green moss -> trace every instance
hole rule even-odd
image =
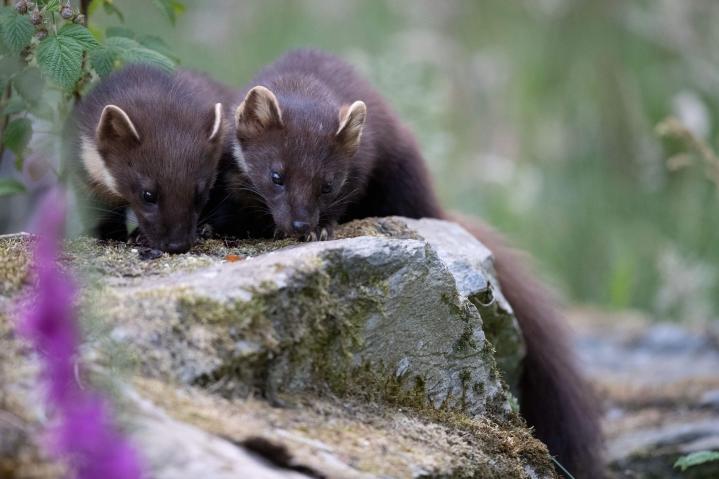
[[[350,238],[362,236],[387,237],[402,239],[420,239],[416,232],[407,226],[405,222],[399,219],[391,217],[383,218],[368,218],[347,223],[339,226],[336,232],[336,239]]]
[[[459,337],[454,346],[454,351],[460,353],[464,353],[477,348],[477,345],[473,337],[473,329],[471,325],[467,324],[461,336]]]
[[[524,355],[523,339],[515,318],[495,300],[490,288],[484,292],[480,293],[469,298],[471,302],[478,310],[482,319],[482,328],[488,342],[492,345],[497,366],[501,372],[503,377],[514,391],[517,388],[521,369],[521,360]]]

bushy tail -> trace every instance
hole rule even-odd
[[[569,337],[550,291],[537,281],[531,271],[530,259],[521,253],[510,248],[499,234],[477,219],[451,214],[449,219],[461,224],[492,251],[495,257],[495,267],[502,291],[513,308],[520,325],[526,345],[526,353],[520,385],[520,411],[530,426],[534,427],[535,435],[547,445],[551,454],[576,478],[599,478],[603,477],[602,452],[602,436],[599,422],[600,414],[598,404],[589,385],[578,371],[577,360],[571,348]]]

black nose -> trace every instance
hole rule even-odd
[[[310,230],[310,224],[306,222],[300,221],[293,221],[292,223],[292,227],[295,233],[300,234],[307,234]]]
[[[170,241],[166,246],[165,251],[172,254],[178,254],[188,252],[192,244],[188,241]]]

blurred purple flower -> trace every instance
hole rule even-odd
[[[132,479],[141,477],[141,470],[136,453],[116,429],[106,403],[100,396],[81,389],[75,380],[75,358],[79,343],[79,333],[74,310],[75,288],[71,279],[57,264],[63,235],[65,212],[65,199],[60,191],[52,191],[42,203],[37,225],[39,235],[34,250],[34,264],[37,281],[37,289],[30,307],[22,315],[19,330],[32,344],[41,357],[43,365],[43,379],[47,388],[48,409],[54,413],[57,423],[49,430],[51,452],[68,463],[77,479]]]

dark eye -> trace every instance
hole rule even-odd
[[[275,171],[272,171],[271,176],[273,183],[277,185],[282,185],[284,184],[284,180],[283,176],[279,173]]]
[[[332,192],[332,184],[328,182],[326,182],[322,184],[321,191],[322,194],[328,194]]]
[[[150,204],[154,204],[157,202],[157,198],[155,193],[148,191],[143,191],[142,196],[143,201],[146,203]]]

